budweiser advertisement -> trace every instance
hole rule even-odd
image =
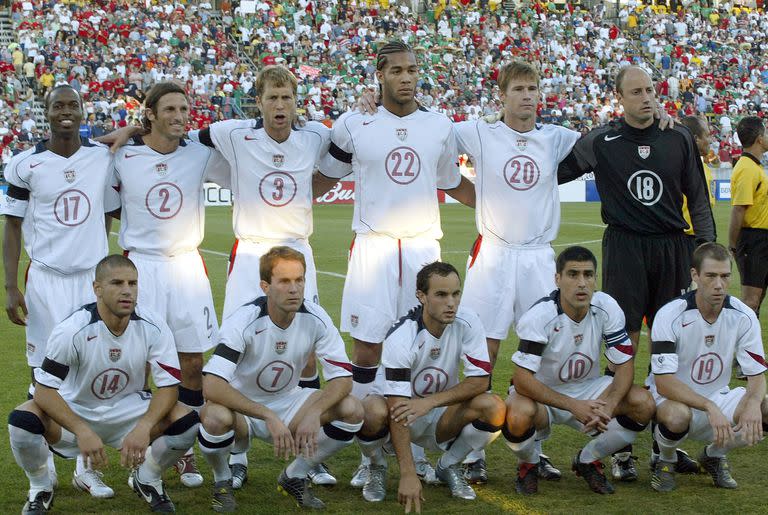
[[[355,181],[339,181],[335,186],[324,195],[315,199],[314,204],[352,204],[354,201]],[[442,191],[437,191],[438,201],[442,203],[446,201],[446,194]]]

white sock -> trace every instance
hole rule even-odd
[[[366,465],[372,464],[386,466],[387,463],[382,451],[382,448],[388,440],[389,436],[388,430],[384,430],[377,439],[375,436],[373,440],[362,439],[360,435],[357,436],[357,441],[362,453],[362,459],[361,464]]]
[[[422,461],[427,461],[427,459],[424,448],[417,445],[411,442],[411,449],[414,462],[415,463]]]
[[[643,430],[646,427],[638,424],[627,417],[620,415],[609,422],[607,426],[607,430],[592,439],[580,452],[580,463],[588,463],[599,460],[628,445],[634,442],[639,431]]]
[[[362,426],[362,421],[358,423],[349,423],[341,421],[333,421],[321,427],[317,437],[317,449],[314,455],[310,458],[299,457],[290,464],[285,473],[290,477],[305,477],[311,468],[316,465],[325,461],[330,457],[351,444],[356,434]]]
[[[728,452],[738,448],[745,447],[746,443],[743,437],[743,431],[735,432],[735,437],[723,446],[718,446],[712,443],[706,447],[706,454],[710,457],[724,458]]]
[[[231,471],[228,464],[228,460],[234,439],[235,433],[231,430],[221,435],[210,435],[201,424],[199,428],[198,438],[200,450],[211,468],[214,476],[214,482],[226,481],[231,478]]]
[[[53,487],[49,474],[48,461],[49,451],[43,435],[9,424],[8,427],[11,449],[17,463],[24,471],[29,480],[30,491],[33,495],[40,491],[52,491]]]
[[[236,453],[234,452],[229,455],[229,465],[241,464],[247,467],[248,465],[248,458],[246,452]]]
[[[479,460],[485,460],[486,458],[485,450],[475,451],[474,450],[469,453],[464,460],[464,463],[473,463]]]
[[[506,440],[505,443],[513,452],[517,457],[519,462],[535,464],[539,462],[539,453],[536,448],[536,432],[532,427],[530,430],[520,437],[515,437],[505,431],[504,434]]]
[[[78,476],[84,473],[90,467],[86,466],[85,460],[84,460],[82,455],[78,454],[77,458],[76,459],[75,472],[75,476]]]
[[[659,456],[660,460],[671,463],[677,463],[677,455],[676,450],[680,444],[687,436],[688,432],[688,427],[684,431],[679,433],[675,433],[666,428],[663,424],[657,424],[654,433],[655,439],[659,447]]]
[[[500,429],[477,420],[463,427],[459,435],[448,450],[440,457],[440,465],[445,468],[460,462],[472,451],[478,451],[483,449],[493,441],[500,433]]]

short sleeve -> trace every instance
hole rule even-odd
[[[753,376],[765,373],[767,368],[765,358],[760,325],[753,311],[749,310],[739,325],[739,337],[737,341],[736,358],[745,376]]]
[[[743,168],[737,166],[732,175],[731,182],[731,205],[750,206],[754,204],[755,177],[751,169],[745,167]]]
[[[12,184],[9,184],[6,194],[0,199],[0,214],[10,216],[21,218],[25,217],[29,201],[30,191],[24,188],[21,188]]]
[[[352,173],[352,167],[353,149],[352,136],[348,126],[349,120],[348,115],[343,115],[334,124],[331,132],[328,150],[319,160],[319,169],[322,174],[328,177],[340,179]]]
[[[464,377],[489,376],[492,370],[488,352],[488,348],[484,329],[482,323],[477,315],[465,311],[458,316],[457,319],[461,318],[464,325],[462,333],[462,351],[463,371]]]
[[[181,382],[181,374],[177,351],[172,332],[166,323],[161,320],[156,320],[152,322],[157,328],[157,333],[150,335],[149,341],[148,360],[150,364],[151,372],[155,386],[160,387],[174,386]]]
[[[651,372],[656,375],[669,374],[674,374],[678,369],[677,338],[673,326],[675,318],[673,304],[668,304],[660,310],[655,317],[651,332]]]
[[[383,343],[381,363],[384,375],[384,380],[381,388],[384,396],[398,396],[410,398],[413,394],[412,390],[411,375],[412,367],[415,361],[415,355],[413,349],[413,332],[412,324],[406,323],[390,334]]]
[[[221,188],[230,189],[231,187],[231,169],[229,163],[219,151],[212,148],[204,174],[205,180],[218,184]]]
[[[572,151],[576,143],[581,137],[581,133],[562,127],[558,127],[558,144],[556,148],[556,162],[559,163],[565,159]]]
[[[220,377],[228,382],[232,381],[238,364],[241,360],[246,347],[246,342],[244,336],[244,331],[249,322],[252,306],[244,305],[223,321],[219,333],[219,339],[217,347],[203,369],[203,374],[212,374]]]
[[[438,189],[446,190],[455,188],[460,184],[461,176],[459,168],[458,157],[459,153],[457,148],[456,133],[451,125],[443,145],[443,150],[437,164],[437,185]],[[452,122],[446,121],[450,124]]]
[[[549,340],[546,330],[548,322],[543,315],[546,305],[544,303],[535,305],[522,316],[516,327],[516,331],[520,341],[518,349],[512,356],[512,361],[517,365],[529,370],[534,373],[538,371],[541,365],[542,355]]]
[[[487,123],[483,121],[466,121],[453,124],[457,144],[458,154],[468,154],[477,160],[480,156],[480,151],[481,147],[479,139],[478,128],[478,123]]]
[[[323,369],[323,376],[326,381],[340,377],[351,377],[352,373],[352,366],[346,353],[344,343],[339,332],[328,315],[318,309],[309,308],[316,314],[322,323],[317,325],[319,325],[317,338],[314,343],[315,351]]]
[[[207,133],[215,149],[218,150],[225,159],[230,162],[234,162],[236,156],[235,139],[233,139],[233,131],[240,129],[247,129],[252,127],[252,122],[247,120],[226,120],[211,124],[207,129]],[[197,134],[199,143],[206,144],[202,135],[206,134],[206,129],[204,129]]]
[[[72,367],[77,368],[79,362],[77,358],[77,353],[74,347],[73,335],[71,330],[69,324],[63,323],[56,326],[53,330],[46,344],[46,354],[41,367],[34,369],[35,381],[50,388],[59,389],[63,383]]]
[[[104,195],[104,212],[109,213],[117,210],[121,208],[120,189],[120,182],[116,168],[112,165],[105,184]]]
[[[605,319],[603,326],[603,337],[606,347],[605,355],[607,359],[616,365],[620,365],[630,360],[634,356],[633,348],[626,330],[626,322],[624,313],[616,301],[608,295],[600,293],[601,305]]]

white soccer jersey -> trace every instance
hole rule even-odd
[[[205,214],[203,182],[207,180],[218,184],[223,187],[229,187],[229,165],[219,152],[198,143],[182,141],[176,151],[166,154],[158,153],[137,137],[131,145],[122,147],[115,155],[115,166],[122,207],[119,243],[123,249],[155,255],[172,256],[197,249],[203,239]]]
[[[455,321],[447,326],[440,338],[434,337],[423,324],[423,309],[420,305],[394,324],[384,342],[381,363],[384,375],[383,392],[384,396],[424,397],[450,389],[460,382],[459,369],[463,362],[463,377],[490,376],[491,368],[484,331],[479,319],[473,312],[459,308]]]
[[[455,124],[459,152],[470,155],[476,171],[476,221],[478,233],[485,237],[490,236],[506,244],[517,245],[534,245],[547,244],[556,239],[560,223],[560,205],[557,172],[558,165],[570,152],[575,143],[580,138],[580,133],[555,125],[538,125],[529,132],[519,133],[501,121],[491,124],[479,120]]]
[[[157,387],[173,386],[181,381],[180,368],[174,340],[169,328],[160,318],[136,308],[124,333],[116,337],[100,318],[95,302],[82,307],[55,327],[48,341],[46,355],[41,368],[35,369],[35,378],[37,382],[48,387],[57,389],[64,400],[82,407],[108,413],[109,407],[124,397],[143,390],[145,382],[145,365],[149,362],[154,383]]]
[[[666,304],[657,313],[652,329],[651,380],[654,374],[671,374],[702,396],[708,397],[727,387],[731,378],[732,363],[735,356],[745,375],[750,376],[765,373],[766,367],[760,325],[753,310],[735,297],[726,296],[723,309],[713,324],[708,323],[702,316],[696,305],[695,290]]]
[[[323,374],[326,381],[339,377],[351,376],[351,366],[341,337],[328,314],[318,305],[305,300],[288,328],[283,329],[274,324],[268,314],[266,297],[261,297],[238,308],[233,314],[224,320],[219,335],[219,344],[202,372],[222,377],[237,390],[255,402],[269,402],[282,393],[288,392],[298,386],[300,375],[313,349],[322,364]]]
[[[600,376],[600,358],[602,342],[605,342],[605,356],[611,362],[617,365],[623,364],[632,358],[633,352],[625,326],[625,316],[615,300],[604,292],[595,292],[586,316],[580,322],[576,322],[563,312],[560,303],[560,291],[556,290],[535,304],[523,315],[516,329],[520,342],[518,349],[511,358],[514,363],[533,372],[537,380],[553,388],[570,384],[583,382]]]
[[[93,268],[108,252],[108,243],[105,227],[104,213],[112,211],[120,205],[117,192],[112,189],[113,160],[108,148],[84,138],[81,147],[75,154],[67,158],[47,150],[44,142],[13,157],[3,173],[10,186],[2,214],[23,217],[22,230],[26,252],[33,262],[61,274],[68,274]]]
[[[232,172],[232,188],[234,208],[233,225],[237,239],[255,240],[270,239],[307,239],[313,232],[312,207],[312,175],[321,156],[327,152],[331,130],[319,123],[311,122],[302,128],[295,128],[285,142],[278,143],[266,133],[262,120],[229,120],[214,123],[207,129],[190,133],[191,138],[218,149],[230,164]]]
[[[354,171],[356,184],[352,229],[358,234],[373,232],[397,238],[424,237],[438,239],[442,237],[437,189],[451,189],[458,186],[461,178],[457,161],[458,153],[452,123],[443,115],[420,108],[407,116],[399,117],[381,107],[370,117],[357,112],[344,113],[334,124],[329,152],[322,160],[320,171],[328,177],[341,178]]]

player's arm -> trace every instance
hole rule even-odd
[[[263,405],[249,399],[237,390],[231,386],[229,382],[218,376],[211,373],[204,373],[203,382],[203,393],[205,398],[209,401],[226,407],[234,411],[250,417],[265,420],[276,417],[275,413]]]
[[[410,511],[411,504],[415,506],[415,511],[420,513],[421,495],[422,486],[416,471],[411,448],[410,430],[405,424],[390,420],[389,427],[391,442],[395,451],[400,471],[400,480],[398,490],[398,501],[406,507],[406,511]],[[387,404],[390,411],[397,405],[410,399],[408,397],[386,396]]]
[[[307,457],[313,457],[317,449],[317,438],[321,425],[321,418],[323,414],[336,405],[350,393],[352,388],[352,378],[349,376],[334,378],[327,382],[321,390],[320,396],[316,399],[298,422],[295,432],[295,437],[297,449],[301,452],[304,448]]]
[[[462,175],[458,186],[452,189],[445,190],[445,193],[449,195],[456,200],[469,207],[475,208],[476,201],[475,188],[474,184]]]
[[[738,169],[732,174],[731,183],[732,207],[729,228],[729,249],[735,249],[737,245],[743,225],[746,211],[754,202],[753,193],[755,186],[755,181],[748,177],[747,170]]]
[[[579,178],[586,173],[595,170],[596,159],[592,148],[595,136],[595,129],[579,139],[572,149],[558,165],[558,184],[563,184]]]
[[[634,381],[634,359],[629,360],[616,366],[614,370],[615,374],[611,383],[597,398],[604,400],[606,404],[601,410],[612,419],[616,408],[629,391]]]
[[[733,251],[736,249],[745,217],[746,211],[749,206],[743,205],[734,205],[732,207],[730,219],[728,236],[729,248]]]
[[[96,141],[110,146],[110,152],[115,153],[121,147],[125,145],[135,136],[143,135],[147,133],[143,127],[135,125],[129,125],[94,139]]]
[[[15,216],[5,215],[5,222],[3,244],[3,263],[5,276],[6,306],[7,316],[12,323],[19,325],[26,325],[27,309],[23,295],[18,286],[18,267],[21,253],[22,227],[23,218]]]
[[[763,417],[761,408],[766,396],[766,384],[765,373],[760,374],[747,377],[747,390],[736,411],[735,418],[736,425],[733,430],[737,432],[741,431],[744,435],[744,438],[748,445],[753,445],[759,442],[763,436]]]
[[[317,198],[322,196],[333,188],[338,183],[338,179],[336,178],[326,176],[317,170],[312,177],[312,184],[313,198]]]
[[[716,240],[716,229],[709,199],[709,190],[702,162],[699,157],[696,145],[690,132],[683,129],[684,143],[680,150],[684,152],[686,165],[683,171],[682,190],[688,201],[688,206],[697,244],[714,241]]]
[[[139,419],[134,427],[124,438],[121,449],[121,465],[131,468],[138,466],[144,459],[145,453],[150,443],[150,433],[170,412],[178,400],[178,385],[158,387],[154,392],[146,413]]]
[[[407,426],[415,422],[419,417],[423,416],[433,409],[438,407],[454,405],[471,399],[483,393],[488,389],[489,375],[467,377],[450,389],[420,398],[403,398],[390,408],[390,413],[395,422],[401,422]]]

